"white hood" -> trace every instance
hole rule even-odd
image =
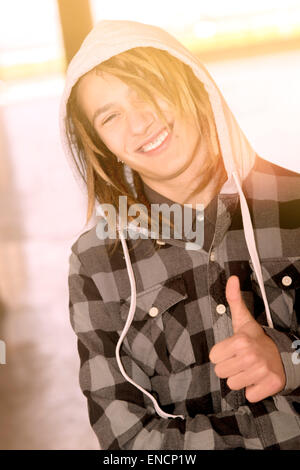
[[[195,56],[173,37],[168,33],[158,27],[131,21],[117,21],[105,20],[96,24],[92,31],[86,37],[79,50],[72,60],[68,68],[65,87],[60,105],[60,129],[63,146],[74,175],[81,188],[85,191],[84,183],[74,164],[66,133],[66,105],[72,88],[80,77],[99,64],[115,55],[135,47],[152,47],[164,50],[191,67],[194,73],[203,84],[208,94],[213,112],[223,159],[228,178],[222,188],[221,193],[239,193],[246,242],[262,294],[269,326],[273,327],[272,321],[264,287],[260,263],[258,256],[250,215],[246,200],[241,187],[241,183],[252,169],[256,155],[237,123],[222,95],[212,78],[196,56]],[[145,390],[128,377],[122,365],[119,354],[121,344],[130,326],[134,315],[136,302],[136,294],[135,281],[126,242],[122,230],[119,231],[131,286],[131,302],[130,309],[126,323],[116,349],[117,362],[124,377],[148,396],[153,401],[155,409],[162,418],[177,417],[166,413],[160,409],[155,399]]]

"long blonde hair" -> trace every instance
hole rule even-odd
[[[109,73],[120,79],[129,86],[137,91],[142,98],[153,106],[163,122],[168,126],[165,118],[153,96],[158,95],[174,107],[181,116],[192,116],[201,134],[206,142],[209,157],[206,161],[203,168],[203,176],[199,186],[187,197],[191,197],[206,186],[217,174],[221,174],[216,184],[216,194],[224,181],[225,173],[212,110],[208,95],[203,85],[195,76],[191,68],[164,50],[148,47],[137,47],[121,53],[101,63],[91,71],[101,71]],[[151,211],[149,202],[145,196],[142,180],[138,172],[131,168],[133,184],[129,182],[123,165],[111,151],[106,147],[78,104],[77,99],[77,87],[81,79],[77,83],[73,88],[67,104],[67,131],[70,147],[76,167],[87,185],[88,197],[88,203],[86,223],[91,219],[95,206],[95,202],[112,204],[119,211],[119,195],[127,196],[128,207],[132,204],[144,204],[149,212],[145,215],[147,226],[151,225]],[[120,240],[117,237],[111,253],[114,252]],[[128,220],[134,220],[133,216],[128,216]],[[223,169],[220,173],[220,163]]]

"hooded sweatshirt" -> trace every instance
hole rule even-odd
[[[205,87],[211,104],[227,178],[215,200],[216,216],[211,245],[207,249],[187,240],[158,241],[161,246],[159,260],[146,254],[150,240],[143,240],[139,248],[130,255],[130,240],[125,240],[124,227],[135,232],[139,229],[131,223],[118,225],[123,254],[113,261],[108,259],[104,242],[97,237],[97,226],[81,235],[72,247],[69,278],[71,323],[78,337],[78,346],[81,359],[80,381],[82,389],[88,399],[90,419],[102,448],[117,449],[145,448],[158,449],[300,448],[300,422],[299,418],[300,370],[295,355],[295,343],[299,338],[299,274],[300,270],[299,219],[291,221],[291,208],[296,208],[300,198],[300,176],[261,159],[252,148],[241,130],[213,79],[198,59],[171,35],[157,27],[130,21],[105,21],[98,23],[86,38],[69,65],[60,110],[60,125],[63,147],[75,176],[84,192],[85,188],[73,162],[66,133],[66,105],[72,88],[81,76],[105,60],[134,47],[155,47],[166,51],[188,65]],[[287,380],[282,392],[255,404],[248,402],[243,391],[230,390],[223,379],[217,379],[207,358],[209,348],[233,334],[229,308],[224,294],[227,277],[231,274],[239,275],[248,308],[279,348]],[[203,286],[201,294],[189,284],[197,280]],[[199,391],[196,380],[209,385]],[[176,257],[181,257],[182,263],[176,263]]]

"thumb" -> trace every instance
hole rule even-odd
[[[241,294],[240,287],[239,278],[236,276],[230,276],[227,282],[226,287],[226,296],[231,312],[233,328],[234,334],[246,323],[250,321],[255,321],[245,304]]]

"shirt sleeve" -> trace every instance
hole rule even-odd
[[[298,355],[300,348],[300,337],[290,332],[283,332],[266,326],[262,326],[265,332],[275,343],[280,353],[280,354],[286,377],[286,383],[284,389],[276,395],[289,395],[294,393],[300,386],[300,354]]]
[[[193,417],[163,419],[157,415],[150,399],[121,375],[115,356],[115,349],[120,333],[119,328],[114,325],[111,308],[108,309],[92,277],[88,275],[78,256],[73,251],[70,257],[69,286],[69,307],[71,324],[78,338],[78,351],[80,358],[79,382],[81,389],[87,400],[90,423],[98,439],[101,449],[118,450],[140,449],[155,450],[165,449],[170,450],[191,450],[199,449],[212,450],[244,448],[263,449],[263,438],[259,432],[255,418],[249,407],[243,406],[236,410],[207,415],[197,414]],[[121,360],[127,373],[133,380],[151,393],[151,380],[138,365],[123,345],[120,354]]]

